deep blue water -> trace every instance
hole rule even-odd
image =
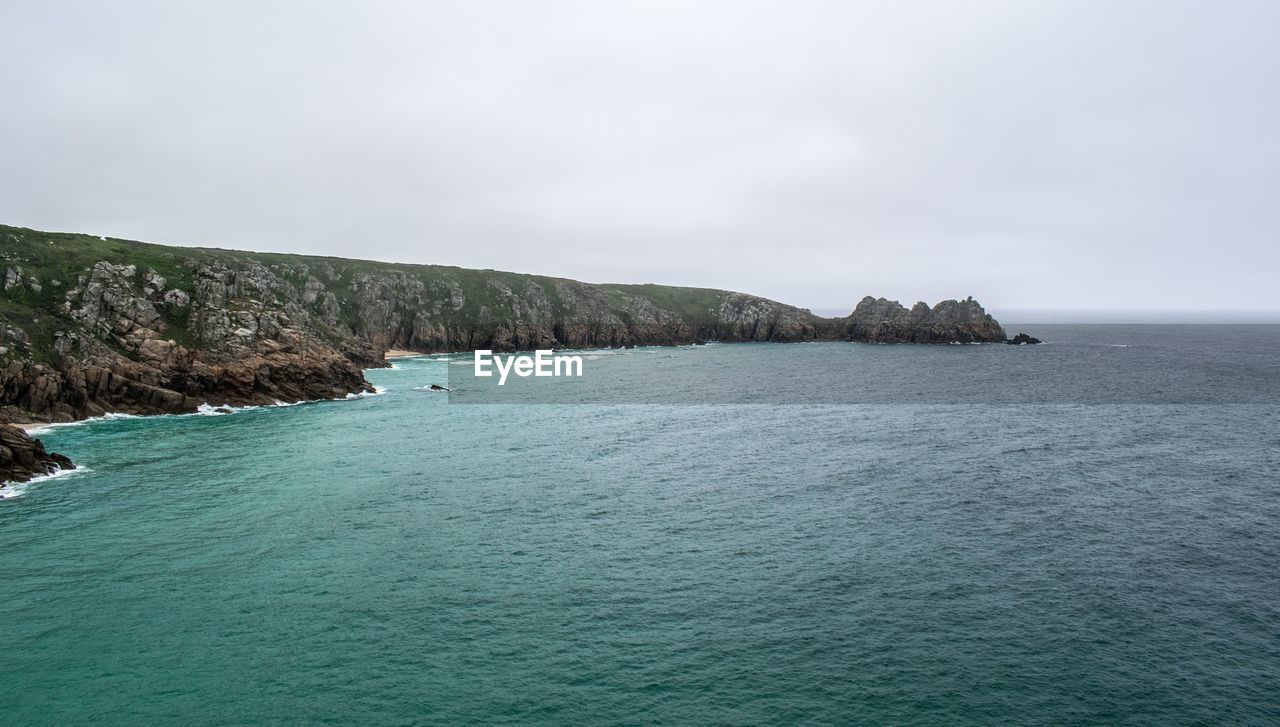
[[[386,393],[362,399],[243,411],[232,415],[118,419],[52,429],[43,439],[89,469],[32,484],[0,504],[0,722],[7,724],[287,724],[580,723],[1259,724],[1280,722],[1280,413],[1274,397],[1278,327],[1048,326],[1029,331],[1054,342],[1042,347],[719,346],[604,353],[590,360],[583,380],[559,383],[598,401],[633,401],[636,390],[665,392],[650,404],[468,404],[414,388],[458,379],[445,356],[410,359],[368,375]],[[768,395],[761,404],[715,405],[693,382],[725,381]],[[865,397],[870,371],[898,396],[871,403],[810,403],[824,389],[838,402]],[[993,379],[1022,394],[1055,381],[1042,403],[1008,403]],[[966,382],[966,397],[950,401],[936,385],[942,369]],[[1084,393],[1122,389],[1124,379],[1138,387],[1110,401]],[[664,389],[645,388],[641,371],[660,369]]]

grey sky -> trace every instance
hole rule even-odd
[[[594,281],[655,282],[738,289],[813,308],[847,308],[866,292],[912,301],[973,295],[992,308],[1280,309],[1280,94],[1280,3],[1270,2],[548,2],[5,2],[0,7],[0,222],[153,241],[506,269]]]

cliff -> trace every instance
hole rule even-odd
[[[894,343],[997,342],[1007,340],[1003,328],[972,299],[906,308],[886,299],[864,298],[847,317],[826,318],[771,300],[729,291],[650,285],[588,284],[571,280],[488,270],[167,246],[0,226],[0,420],[68,421],[115,411],[141,414],[191,411],[201,404],[254,404],[334,397],[369,389],[361,369],[382,365],[382,352],[391,348],[428,352],[681,344],[712,340],[729,342],[841,340]]]

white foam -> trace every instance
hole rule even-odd
[[[339,400],[350,400],[367,398],[381,395],[387,393],[390,389],[383,387],[375,386],[373,392],[355,392],[346,394],[342,399],[336,399]]]
[[[263,409],[299,406],[309,402],[305,400],[293,402],[287,402],[280,400],[275,400],[271,403],[262,405],[246,405],[242,406],[202,404],[193,412],[187,415],[194,416],[221,416]]]
[[[0,487],[0,500],[17,498],[22,496],[27,490],[32,485],[53,479],[81,473],[91,472],[92,470],[86,467],[79,467],[72,469],[59,469],[50,474],[37,476],[25,482],[19,483],[8,483]]]
[[[108,413],[101,416],[70,422],[59,422],[35,425],[24,429],[29,436],[41,436],[53,433],[57,429],[81,426],[98,422],[125,419],[135,419],[141,416],[121,413]]]
[[[276,400],[269,404],[236,406],[230,405],[215,405],[208,403],[201,404],[192,412],[148,415],[148,418],[172,416],[222,416],[263,409],[291,407],[323,400],[318,399],[290,402]],[[37,437],[52,434],[56,429],[82,426],[107,421],[144,418],[143,415],[120,413],[108,413],[101,416],[88,418],[72,422],[62,422],[34,425],[24,429],[29,436]],[[333,400],[338,401],[376,396],[388,392],[385,388],[375,386],[375,391],[371,393],[367,392],[348,394]]]

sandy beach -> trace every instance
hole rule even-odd
[[[393,359],[423,355],[425,355],[419,352],[404,350],[392,349],[385,352],[384,359],[388,360]]]

